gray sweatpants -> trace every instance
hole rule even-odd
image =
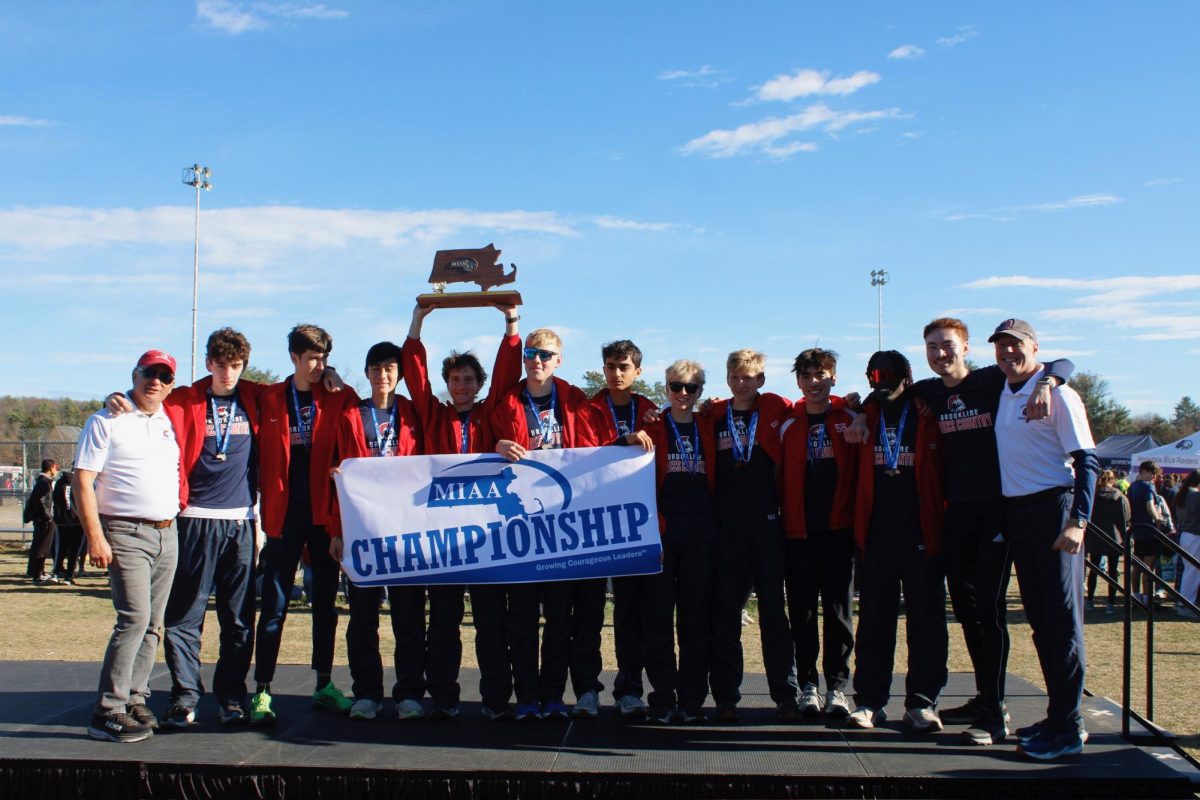
[[[150,696],[149,681],[162,633],[164,614],[179,554],[176,523],[160,530],[146,525],[111,519],[102,518],[106,538],[114,554],[109,569],[112,599],[117,618],[105,655],[100,675],[96,713],[124,712],[129,705],[145,704]]]

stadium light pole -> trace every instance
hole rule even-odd
[[[210,191],[212,187],[211,180],[211,170],[198,164],[184,168],[182,182],[186,185],[192,186],[195,190],[194,258],[193,271],[193,297],[192,320],[191,355],[191,383],[196,381],[197,326],[198,304],[198,266],[200,195],[201,189]]]
[[[872,270],[870,273],[872,286],[877,287],[878,299],[878,350],[882,351],[883,347],[882,328],[883,330],[883,286],[887,284],[889,276],[885,270],[881,269],[879,270]]]

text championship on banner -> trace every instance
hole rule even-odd
[[[340,501],[344,543],[343,569],[355,585],[516,583],[659,573],[661,547],[655,498],[654,455],[632,447],[607,447],[536,451],[514,464],[495,454],[347,459],[335,479]]]

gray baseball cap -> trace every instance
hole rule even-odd
[[[1037,342],[1037,338],[1036,334],[1032,326],[1027,322],[1023,320],[1010,318],[1000,323],[988,340],[989,344],[993,342],[999,337],[1003,335],[1009,335],[1021,340]]]

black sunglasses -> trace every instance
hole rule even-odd
[[[168,370],[159,370],[152,366],[149,366],[140,368],[140,373],[143,379],[149,381],[157,378],[162,384],[172,384],[175,379],[174,373]]]
[[[681,393],[685,392],[691,395],[697,394],[702,389],[702,384],[687,382],[672,381],[667,383],[670,391],[677,393]]]
[[[523,349],[523,357],[528,360],[534,360],[535,358],[544,362],[551,360],[554,356],[558,355],[556,352],[538,348],[527,347]]]

